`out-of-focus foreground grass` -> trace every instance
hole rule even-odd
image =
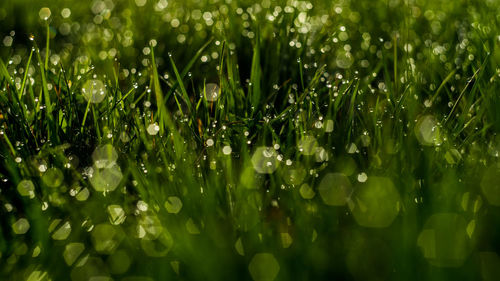
[[[500,82],[500,4],[496,1],[426,1],[422,0],[350,1],[124,0],[62,1],[2,0],[0,10],[0,280],[256,280],[497,280],[500,275],[500,159]]]

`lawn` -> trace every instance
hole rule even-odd
[[[493,0],[314,0],[308,1],[286,0],[91,0],[1,0],[0,9],[0,280],[142,281],[165,280],[351,280],[355,281],[408,280],[500,280],[500,107],[500,2]]]

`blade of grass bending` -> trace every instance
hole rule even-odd
[[[4,64],[3,60],[0,59],[0,72],[5,79],[6,79],[8,83],[11,83],[12,79],[7,69],[5,64]]]
[[[180,75],[183,80],[189,71],[198,58],[200,57],[202,53],[206,48],[213,40],[213,38],[211,38],[200,48],[182,71]],[[170,90],[167,92],[166,99],[168,99],[171,94],[176,90],[180,83],[176,82],[175,82],[172,86]]]
[[[17,155],[16,152],[6,133],[5,132],[2,136],[7,144],[7,145],[9,148],[12,154],[13,155]]]
[[[456,72],[456,69],[455,69],[447,75],[438,88],[435,93],[432,97],[430,101],[431,101],[431,105],[434,102],[440,92],[443,88],[444,86],[451,78]]]
[[[465,93],[466,90],[472,82],[479,72],[483,67],[485,65],[483,65],[477,69],[470,80],[468,82],[464,88],[461,92],[459,96],[455,102],[450,112],[445,119],[443,123],[444,124],[446,124],[453,114],[458,104],[463,97]]]

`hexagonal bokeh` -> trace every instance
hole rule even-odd
[[[480,185],[483,193],[487,200],[491,205],[500,206],[500,164],[496,163],[487,168],[483,175]]]
[[[442,140],[441,131],[437,120],[434,116],[430,115],[426,115],[419,118],[416,124],[414,129],[417,140],[423,145],[430,146],[437,146],[441,144]]]
[[[116,225],[122,224],[125,220],[126,219],[126,215],[124,209],[119,205],[114,204],[108,206],[107,209],[109,215],[108,217],[111,224]]]
[[[30,224],[28,220],[24,218],[21,218],[14,223],[12,225],[13,232],[16,234],[24,234],[29,230],[30,226]]]
[[[310,135],[305,135],[299,140],[298,144],[298,148],[301,153],[308,156],[313,155],[315,154],[318,143],[315,137],[314,137]]]
[[[340,206],[345,205],[352,192],[352,186],[350,181],[348,177],[341,173],[329,173],[324,176],[319,185],[318,190],[322,199],[325,204],[332,206]]]
[[[19,193],[21,196],[25,196],[30,198],[34,198],[35,196],[35,187],[32,181],[30,180],[21,180],[17,186],[17,189]]]
[[[175,196],[169,196],[166,201],[164,205],[168,213],[176,214],[179,213],[182,208],[183,205],[182,202],[179,197]]]
[[[70,243],[65,246],[65,249],[63,253],[63,257],[67,265],[70,266],[75,262],[85,249],[85,247],[83,243]]]
[[[106,192],[115,190],[123,177],[121,170],[119,166],[115,164],[109,168],[104,168],[100,169],[95,166],[93,168],[94,170],[92,175],[89,180],[92,185],[96,191],[102,192]]]
[[[302,184],[299,190],[300,195],[305,199],[313,199],[316,194],[314,190],[308,185],[310,184],[305,183],[303,184]]]
[[[96,167],[101,169],[102,168],[109,168],[115,165],[118,158],[118,154],[115,149],[111,144],[106,144],[100,146],[96,148],[92,154],[92,158]]]
[[[123,234],[120,228],[106,223],[102,223],[95,226],[91,233],[91,239],[93,243],[94,247],[97,252],[107,254],[111,254],[117,249],[123,238]]]
[[[277,169],[279,162],[277,158],[277,153],[275,149],[271,147],[258,147],[254,153],[251,159],[252,164],[254,168],[258,173],[265,174],[271,174]]]
[[[42,179],[43,183],[49,187],[54,188],[58,187],[62,184],[64,180],[64,176],[61,170],[57,168],[53,167],[55,168],[50,168],[42,175]]]
[[[297,185],[301,184],[306,176],[307,172],[303,166],[300,162],[294,162],[292,165],[288,166],[283,166],[280,170],[284,181],[288,184],[293,185]]]
[[[251,275],[254,281],[271,281],[275,279],[279,272],[280,268],[279,264],[273,255],[269,253],[256,253],[250,262],[248,267]]]
[[[366,227],[381,228],[389,226],[399,213],[400,205],[400,195],[390,178],[372,176],[364,183],[360,183],[355,191],[353,195],[353,204],[350,205],[354,218],[359,225]]]
[[[439,267],[458,267],[462,265],[469,254],[470,250],[470,241],[467,232],[467,225],[465,219],[461,216],[455,213],[439,213],[431,216],[426,222],[417,239],[417,244],[421,249],[423,255],[431,265]]]

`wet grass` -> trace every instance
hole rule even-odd
[[[0,279],[25,280],[332,280],[497,280],[499,264],[500,174],[499,154],[500,102],[499,5],[493,1],[261,1],[94,1],[89,3],[55,0],[45,2],[4,0],[0,6],[1,33],[0,64]]]

